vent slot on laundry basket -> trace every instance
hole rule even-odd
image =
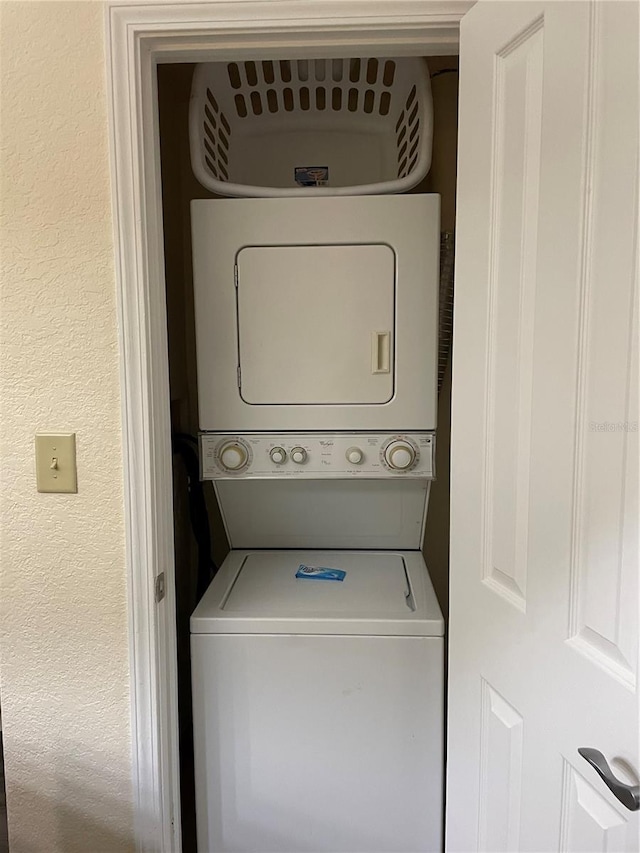
[[[194,73],[190,106],[190,146],[193,171],[202,185],[216,194],[241,197],[397,193],[411,189],[427,175],[431,161],[433,117],[430,81],[426,60],[419,58],[343,59],[275,60],[198,64]]]

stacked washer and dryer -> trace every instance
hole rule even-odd
[[[199,853],[382,853],[440,851],[442,843],[444,623],[421,551],[434,461],[437,393],[439,197],[434,194],[196,200],[191,205],[202,478],[213,482],[231,550],[191,618],[197,829]]]

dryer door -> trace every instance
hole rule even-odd
[[[395,254],[388,245],[352,245],[245,247],[237,255],[238,324],[240,396],[246,403],[256,405],[384,404],[390,401],[394,393],[393,344],[395,288]]]
[[[434,195],[283,199],[199,200],[192,202],[193,258],[200,427],[203,431],[310,430],[373,430],[412,431],[436,428],[439,197]]]

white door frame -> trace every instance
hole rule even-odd
[[[445,55],[458,52],[459,20],[473,4],[473,0],[231,0],[211,0],[205,3],[109,1],[106,5],[106,39],[122,399],[126,550],[129,596],[133,777],[137,846],[140,851],[180,851],[180,814],[171,455],[168,368],[156,68],[157,63],[300,56],[323,57],[350,55]],[[164,572],[166,596],[158,605],[155,600],[155,582]]]

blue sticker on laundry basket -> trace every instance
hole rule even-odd
[[[343,581],[346,575],[346,571],[338,569],[322,567],[308,566],[304,564],[300,564],[296,574],[296,578],[335,581]]]
[[[295,167],[294,172],[295,182],[300,186],[306,187],[315,186],[327,186],[329,178],[329,170],[328,166],[307,166],[305,167]]]

